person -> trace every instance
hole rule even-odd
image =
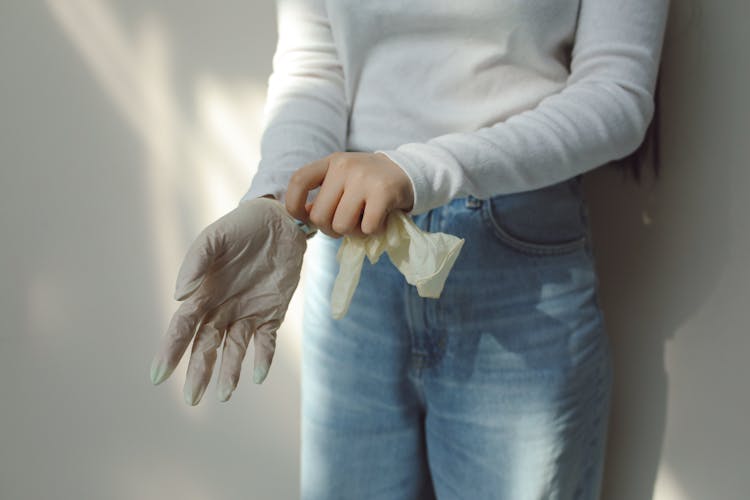
[[[312,224],[322,233],[308,241],[302,349],[301,497],[307,499],[595,499],[601,492],[613,373],[610,350],[597,291],[598,283],[582,174],[635,151],[654,115],[654,96],[669,0],[542,0],[524,3],[511,0],[430,1],[277,0],[278,40],[269,83],[259,167],[241,203],[274,197],[297,222]],[[439,299],[422,298],[387,259],[366,265],[346,316],[335,321],[330,314],[330,298],[342,236],[368,237],[382,234],[388,212],[401,209],[423,230],[444,232],[466,239]],[[267,330],[264,344],[256,338],[256,383],[266,377],[270,354],[257,377],[258,346],[273,344],[274,333]],[[181,350],[155,378],[162,381],[181,355]],[[198,317],[181,338],[190,339]],[[220,332],[208,350],[218,349]]]

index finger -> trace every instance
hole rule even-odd
[[[290,179],[285,198],[285,203],[287,211],[295,218],[304,222],[308,222],[309,215],[305,208],[305,205],[309,191],[321,185],[326,175],[330,160],[330,155],[319,160],[314,161],[296,170]]]

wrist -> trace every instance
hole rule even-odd
[[[416,192],[414,182],[404,168],[383,151],[376,151],[374,154],[383,158],[386,163],[390,165],[393,176],[397,179],[396,198],[397,208],[407,213],[413,211],[416,196]]]
[[[317,233],[318,229],[313,225],[309,223],[304,222],[292,217],[293,220],[298,227],[305,235],[307,239],[311,238]]]
[[[306,223],[295,218],[287,211],[283,203],[270,193],[265,195],[257,196],[254,198],[241,200],[240,204],[247,203],[256,203],[263,199],[267,199],[274,200],[272,204],[277,212],[284,218],[288,220],[296,226],[298,230],[302,232],[305,236],[308,239],[315,235],[318,229],[313,225],[309,223]],[[260,203],[264,204],[267,202],[262,202]]]
[[[296,225],[299,230],[305,234],[306,239],[313,237],[317,233],[318,229],[313,224],[302,221],[293,217],[276,197],[270,194],[261,196],[264,198],[268,198],[277,201],[280,209],[286,217],[292,221]]]

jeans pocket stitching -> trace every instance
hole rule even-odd
[[[558,243],[541,243],[524,240],[510,233],[497,221],[492,209],[492,198],[488,198],[484,200],[482,211],[482,217],[493,233],[502,243],[522,253],[534,255],[558,255],[570,253],[585,248],[588,239],[586,234],[578,238]]]

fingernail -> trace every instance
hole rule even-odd
[[[258,366],[254,367],[253,380],[255,384],[261,384],[266,377],[268,372],[268,368],[263,366]]]
[[[151,380],[154,385],[157,385],[164,381],[167,377],[168,366],[160,359],[156,358],[152,361],[151,370]]]
[[[229,385],[224,385],[219,388],[218,393],[218,398],[220,402],[226,402],[230,397],[233,391],[232,387]]]
[[[184,398],[186,403],[192,406],[194,406],[198,404],[203,394],[203,390],[195,387],[185,386],[184,391]]]

